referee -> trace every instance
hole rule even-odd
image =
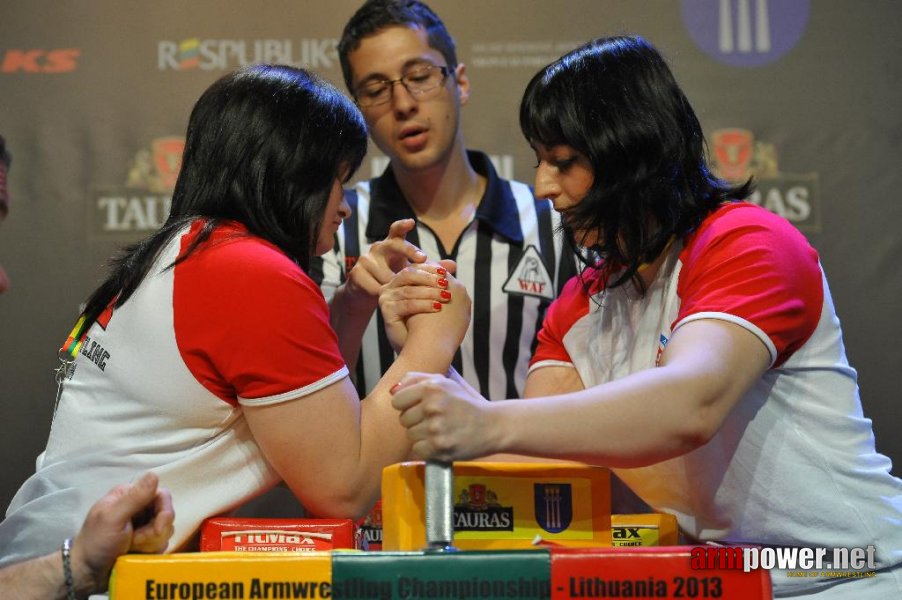
[[[453,365],[487,399],[521,397],[528,365],[546,308],[576,268],[571,253],[562,252],[558,215],[547,200],[535,198],[529,185],[499,178],[486,154],[466,150],[460,125],[461,107],[468,102],[470,87],[464,65],[457,62],[454,42],[441,20],[428,6],[416,0],[373,0],[361,7],[347,23],[338,47],[345,82],[365,117],[373,142],[391,161],[382,175],[345,192],[353,213],[338,233],[334,252],[323,256],[322,289],[331,304],[333,326],[344,341],[365,329],[361,348],[342,347],[362,397],[395,359],[376,308],[378,291],[407,260],[422,260],[421,250],[430,260],[453,259],[457,265],[455,275],[466,287],[474,303],[471,325]]]

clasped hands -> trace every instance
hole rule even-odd
[[[457,270],[454,260],[445,259],[429,263],[425,254],[405,237],[415,226],[414,219],[403,219],[393,223],[386,238],[371,245],[367,253],[361,256],[349,273],[345,285],[356,300],[356,306],[374,308],[377,303],[382,314],[387,336],[394,350],[399,353],[417,329],[422,330],[418,343],[423,344],[423,350],[449,350],[453,353],[458,348],[469,325],[471,302],[465,288],[452,275]]]

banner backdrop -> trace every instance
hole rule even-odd
[[[472,83],[471,101],[463,110],[467,145],[490,153],[502,175],[532,183],[534,157],[518,131],[517,110],[522,89],[536,70],[579,43],[604,34],[633,33],[644,35],[663,51],[697,111],[708,136],[711,158],[723,176],[736,179],[756,175],[760,189],[752,199],[793,222],[819,251],[843,325],[848,355],[859,374],[865,414],[875,421],[878,448],[900,464],[902,453],[898,400],[902,382],[902,320],[897,314],[902,296],[902,271],[891,262],[902,253],[902,168],[902,38],[895,30],[902,19],[902,3],[892,0],[432,0],[454,36]],[[187,116],[200,93],[219,76],[247,62],[287,63],[312,69],[343,88],[334,44],[360,0],[181,1],[119,2],[113,0],[5,2],[0,20],[0,128],[14,156],[9,179],[12,212],[0,231],[0,259],[12,281],[12,290],[0,299],[0,508],[5,508],[20,483],[29,475],[48,434],[55,388],[56,352],[71,327],[81,303],[99,282],[107,260],[122,244],[138,240],[163,222],[179,165]],[[365,178],[381,171],[386,161],[373,150],[358,175]]]

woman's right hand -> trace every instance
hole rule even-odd
[[[447,281],[446,291],[450,293],[450,298],[439,311],[411,315],[407,320],[408,335],[404,348],[410,347],[413,352],[444,352],[450,362],[460,346],[470,323],[472,303],[465,287],[449,273],[444,277]]]
[[[494,437],[499,428],[491,421],[493,406],[503,403],[489,403],[470,387],[457,380],[437,374],[412,372],[405,375],[393,390],[392,404],[400,413],[400,422],[407,430],[408,439],[412,442],[412,452],[420,458],[427,460],[431,459],[443,461],[469,460],[496,452]]]
[[[441,264],[430,263],[421,265],[411,265],[401,270],[386,284],[382,286],[379,295],[379,305],[388,339],[395,352],[400,352],[408,337],[407,320],[413,315],[421,313],[434,313],[442,310],[445,304],[452,300],[452,292],[447,289],[449,285],[448,274],[455,266],[454,261],[441,261]]]

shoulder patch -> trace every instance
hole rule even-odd
[[[534,245],[530,245],[522,253],[517,263],[510,273],[502,289],[505,293],[549,299],[554,299],[554,288],[552,278],[540,254]]]

